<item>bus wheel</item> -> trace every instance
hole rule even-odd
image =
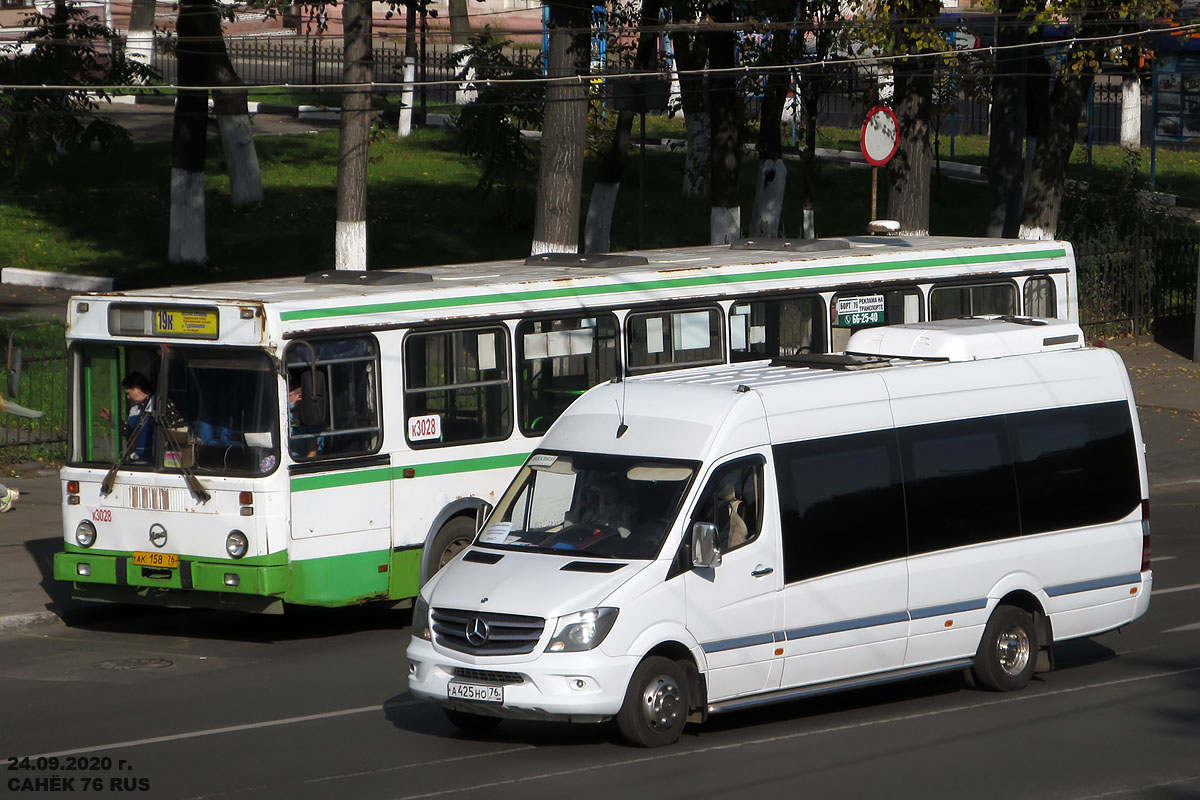
[[[617,716],[618,729],[626,741],[635,746],[654,747],[669,745],[678,740],[688,715],[688,684],[684,669],[676,662],[665,657],[653,656],[644,660],[635,670],[628,686],[623,704]]]
[[[483,715],[460,711],[455,709],[445,708],[444,712],[448,720],[461,732],[470,735],[484,735],[495,729],[502,720],[498,717]]]
[[[474,521],[470,518],[463,516],[459,516],[451,519],[442,527],[434,539],[428,559],[429,570],[426,579],[433,576],[460,552],[468,547],[473,540],[476,532]]]
[[[993,613],[986,626],[975,660],[972,672],[976,681],[981,687],[997,691],[1011,691],[1025,688],[1033,675],[1039,646],[1033,618],[1028,612],[1014,606],[1000,605]]]

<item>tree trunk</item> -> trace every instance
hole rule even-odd
[[[913,59],[904,59],[896,62],[894,70],[896,109],[899,131],[899,149],[887,166],[889,179],[888,216],[899,221],[901,235],[928,235],[929,223],[930,179],[932,159],[930,139],[930,124],[932,104],[932,82],[927,67]]]
[[[1123,148],[1136,151],[1141,148],[1141,87],[1135,59],[1135,63],[1129,67],[1129,71],[1122,77],[1122,108],[1120,141]]]
[[[335,247],[335,269],[365,271],[367,267],[367,224],[366,220],[368,151],[370,131],[370,107],[371,95],[369,87],[346,89],[343,94],[340,126]],[[344,43],[344,83],[349,84],[369,84],[372,79],[372,9],[370,0],[345,0],[343,5]]]
[[[739,160],[740,153],[738,139],[742,106],[737,88],[737,79],[731,72],[716,72],[734,67],[737,39],[733,30],[717,30],[709,33],[709,62],[715,73],[710,76],[709,107],[712,130],[710,205],[710,244],[728,244],[741,235],[740,210],[738,199]],[[712,20],[716,23],[728,23],[732,21],[732,3],[725,3],[711,7]]]
[[[611,224],[618,194],[628,163],[634,112],[622,109],[619,114],[611,143],[599,165],[595,184],[590,195],[585,225],[585,252],[607,252],[611,246]],[[662,0],[644,0],[641,10],[640,23],[642,28],[634,61],[634,71],[643,72],[653,69],[657,52],[657,36],[647,28],[657,22]]]
[[[230,178],[232,203],[235,208],[246,208],[261,204],[263,197],[262,179],[253,139],[253,131],[248,110],[247,90],[243,88],[232,88],[213,91],[214,109],[226,163]],[[202,82],[211,86],[241,87],[242,83],[231,62],[225,43],[218,9],[215,4],[207,4],[204,13],[198,14],[196,20],[200,27],[198,35],[204,40],[206,53],[206,75]]]
[[[155,0],[132,0],[129,24],[129,29],[126,40],[126,55],[134,57],[141,63],[147,66],[154,66],[154,40]]]
[[[578,252],[580,204],[587,110],[587,87],[585,82],[572,81],[565,83],[551,83],[547,87],[533,238],[531,253],[556,252]],[[589,3],[578,0],[570,0],[550,6],[548,74],[551,79],[587,74],[589,54]]]
[[[750,228],[750,236],[773,237],[781,235],[782,208],[785,194],[787,170],[783,158],[781,120],[787,95],[788,75],[782,69],[768,72],[763,99],[760,107],[759,134],[757,149],[760,164]],[[772,38],[770,65],[783,65],[789,62],[788,31],[776,30]]]
[[[168,259],[171,264],[188,265],[202,265],[207,263],[204,189],[207,125],[207,91],[180,88],[176,99],[173,130]],[[178,46],[177,50],[178,80],[180,87],[205,85],[207,46],[202,37],[204,16],[211,7],[207,0],[183,0],[180,5],[177,23]]]
[[[711,120],[707,110],[707,87],[701,72],[707,58],[707,50],[702,39],[694,39],[686,34],[677,34],[672,36],[676,65],[679,75],[680,95],[685,124],[686,154],[682,188],[682,196],[686,199],[701,199],[709,196],[711,152]]]
[[[1075,141],[1077,124],[1087,97],[1091,90],[1094,76],[1089,72],[1082,74],[1067,74],[1063,72],[1055,81],[1050,97],[1048,126],[1034,153],[1030,177],[1026,187],[1024,212],[1019,236],[1023,239],[1051,239],[1056,237],[1061,202],[1065,187],[1065,173]]]
[[[998,10],[1013,21],[1000,27],[996,38],[1000,49],[997,53],[993,82],[987,174],[988,180],[988,209],[987,236],[1013,238],[1018,232],[1024,175],[1022,149],[1025,132],[1025,69],[1028,56],[1018,47],[1028,41],[1028,23],[1017,17],[1022,7],[1022,0],[1004,0]]]

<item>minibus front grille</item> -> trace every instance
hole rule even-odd
[[[546,621],[539,617],[476,611],[467,611],[454,609],[434,608],[432,612],[433,631],[439,644],[449,649],[473,655],[507,655],[524,654],[532,652],[540,638]]]
[[[525,682],[524,676],[520,673],[477,669],[461,667],[454,667],[454,678],[479,683],[484,683],[500,685],[508,685],[521,684]]]

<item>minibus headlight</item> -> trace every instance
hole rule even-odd
[[[618,612],[617,608],[597,608],[562,616],[556,622],[555,633],[546,648],[546,652],[577,652],[593,649],[603,641],[615,622]]]
[[[431,634],[429,620],[429,607],[427,601],[419,594],[415,601],[412,620],[412,637],[427,640],[431,640]]]
[[[95,526],[89,520],[81,520],[75,531],[75,539],[78,545],[82,547],[91,547],[95,542],[97,534]]]
[[[228,534],[226,542],[226,549],[231,558],[237,559],[243,557],[246,553],[248,549],[248,540],[244,533],[237,530],[233,530]]]

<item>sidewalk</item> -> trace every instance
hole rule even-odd
[[[59,619],[64,614],[87,605],[69,599],[69,585],[52,580],[52,555],[61,549],[61,491],[56,471],[34,464],[18,470],[19,476],[0,475],[0,481],[22,492],[15,510],[0,515],[0,634]],[[1197,461],[1191,443],[1179,441],[1180,424],[1200,435],[1200,365],[1145,337],[1113,340],[1104,344],[1121,355],[1129,370],[1137,401],[1143,410],[1143,429],[1154,456],[1179,465]],[[1167,422],[1161,441],[1156,441],[1165,424],[1158,418],[1149,426],[1149,414],[1168,418],[1183,415],[1187,418]],[[1156,410],[1169,412],[1159,416]]]

